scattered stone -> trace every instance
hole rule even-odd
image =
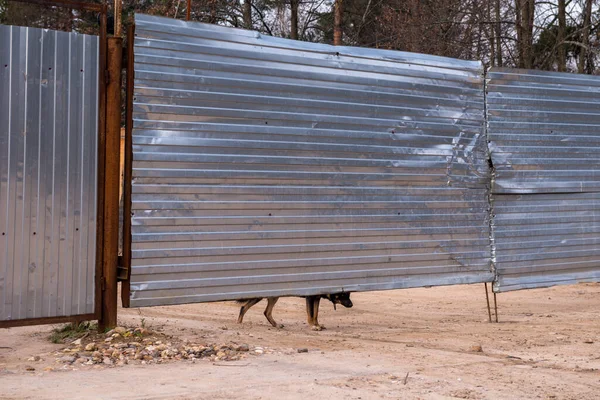
[[[77,339],[70,344],[72,344],[76,346],[81,346],[82,342],[82,339],[80,338],[78,339]]]
[[[39,356],[35,356],[28,358],[27,361],[34,362],[40,361],[41,359],[41,357]]]
[[[85,351],[92,351],[92,352],[96,350],[96,344],[92,342],[93,343],[88,343],[85,347]]]
[[[296,350],[298,351],[296,352],[301,353],[308,353],[308,349],[306,348],[300,348]]]
[[[480,345],[473,345],[472,347],[471,345],[470,351],[473,352],[483,352],[482,346]]]
[[[141,364],[146,365],[181,360],[188,360],[194,363],[199,360],[204,359],[215,361],[231,361],[242,360],[249,356],[271,353],[273,350],[257,346],[251,348],[248,344],[226,343],[209,344],[205,343],[180,342],[160,334],[155,334],[144,328],[132,328],[118,327],[100,336],[92,334],[78,340],[61,350],[54,353],[57,363],[65,364],[60,369],[86,368],[90,365],[95,369],[111,366],[121,366],[129,364]],[[30,357],[27,361],[40,361],[40,356]],[[140,337],[144,334],[148,337]]]
[[[26,371],[35,371],[35,368],[31,366],[26,366]]]
[[[589,339],[588,339],[583,342],[586,344],[593,344],[594,342],[593,340]]]

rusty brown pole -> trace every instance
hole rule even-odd
[[[186,21],[190,21],[191,17],[191,0],[187,0],[186,13]]]
[[[495,317],[495,322],[498,323],[498,312],[497,301],[496,294],[494,291],[493,295],[494,299]]]
[[[102,315],[98,325],[100,330],[111,329],[117,325],[117,274],[118,252],[119,222],[119,195],[120,173],[120,137],[121,115],[121,77],[122,55],[122,37],[110,37],[108,41],[107,63],[108,69],[108,80],[106,94],[106,129],[105,152],[104,181],[104,237],[103,258],[103,276]]]
[[[132,139],[133,121],[132,117],[133,111],[134,73],[134,37],[135,27],[133,24],[128,27],[127,34],[127,50],[126,87],[125,142],[124,167],[123,224],[123,266],[127,276],[122,277],[121,286],[121,296],[122,306],[127,309],[130,305],[130,285],[131,263],[131,218],[132,166]]]
[[[486,283],[485,281],[484,286],[485,286],[486,298],[488,314],[488,318],[490,324],[492,321],[491,311],[489,297],[487,281]]]

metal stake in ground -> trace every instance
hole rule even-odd
[[[492,321],[491,311],[489,297],[488,291],[488,287],[487,282],[484,282],[486,297],[487,306],[488,314],[488,320],[490,324]]]

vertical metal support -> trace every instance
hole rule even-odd
[[[121,290],[121,294],[122,306],[126,308],[130,307],[130,287],[131,265],[131,217],[132,167],[132,154],[133,106],[134,84],[134,53],[135,25],[131,24],[128,28],[127,33],[126,97],[125,146],[124,163],[123,220],[123,269],[127,275],[122,277]]]
[[[486,298],[488,314],[488,320],[491,324],[492,320],[491,311],[489,298],[488,287],[487,282],[484,283],[485,286]]]
[[[117,274],[118,252],[119,207],[120,159],[121,89],[122,38],[112,37],[108,39],[107,63],[108,67],[108,81],[106,93],[106,129],[104,181],[104,222],[103,273],[102,314],[98,327],[103,330],[115,327],[117,323]]]
[[[186,21],[190,21],[191,17],[191,0],[187,0],[186,13]]]
[[[494,299],[495,317],[495,322],[498,323],[498,312],[497,301],[496,294],[494,291],[493,295]]]
[[[97,216],[96,249],[95,298],[95,313],[99,321],[102,320],[103,305],[103,286],[104,274],[103,270],[104,226],[104,188],[106,141],[106,82],[107,60],[107,6],[104,2],[100,16],[99,50],[98,87],[99,92],[98,115],[98,145],[97,188]]]

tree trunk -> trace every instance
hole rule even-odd
[[[342,32],[343,10],[343,0],[335,0],[334,7],[334,45],[342,45]]]
[[[586,0],[585,5],[583,19],[582,45],[578,64],[578,73],[585,73],[586,66],[586,62],[589,54],[589,42],[591,20],[592,4],[592,0]],[[587,71],[588,73],[592,73],[592,71]]]
[[[524,57],[523,48],[524,50],[523,41],[523,36],[524,28],[523,30],[522,9],[522,4],[523,4],[521,0],[515,0],[515,24],[517,35],[517,41],[518,63],[518,68],[524,68]]]
[[[522,15],[524,32],[523,39],[523,48],[524,64],[524,68],[529,69],[533,69],[533,29],[535,6],[535,0],[524,0],[523,5]]]
[[[533,27],[535,8],[535,0],[515,0],[515,14],[516,18],[517,40],[519,59],[518,67],[529,69],[533,68]]]
[[[495,65],[496,50],[496,46],[495,29],[494,24],[488,24],[489,30],[488,32],[490,45],[490,63],[493,68]],[[492,21],[492,15],[490,2],[488,0],[487,4],[487,8],[486,17],[488,21]]]
[[[558,48],[557,46],[558,56],[557,54],[558,70],[560,72],[566,72],[566,45],[565,41],[566,23],[566,0],[558,0],[558,20],[559,24],[558,29],[557,40]]]
[[[291,23],[290,38],[296,40],[298,40],[298,16],[299,0],[290,0],[291,18]]]
[[[495,25],[496,35],[496,59],[497,57],[496,63],[498,67],[503,67],[503,62],[502,47],[501,45],[502,41],[501,8],[500,4],[500,0],[495,0],[495,7],[496,21]]]
[[[243,9],[243,20],[244,28],[247,29],[253,29],[252,18],[252,0],[244,0]]]

